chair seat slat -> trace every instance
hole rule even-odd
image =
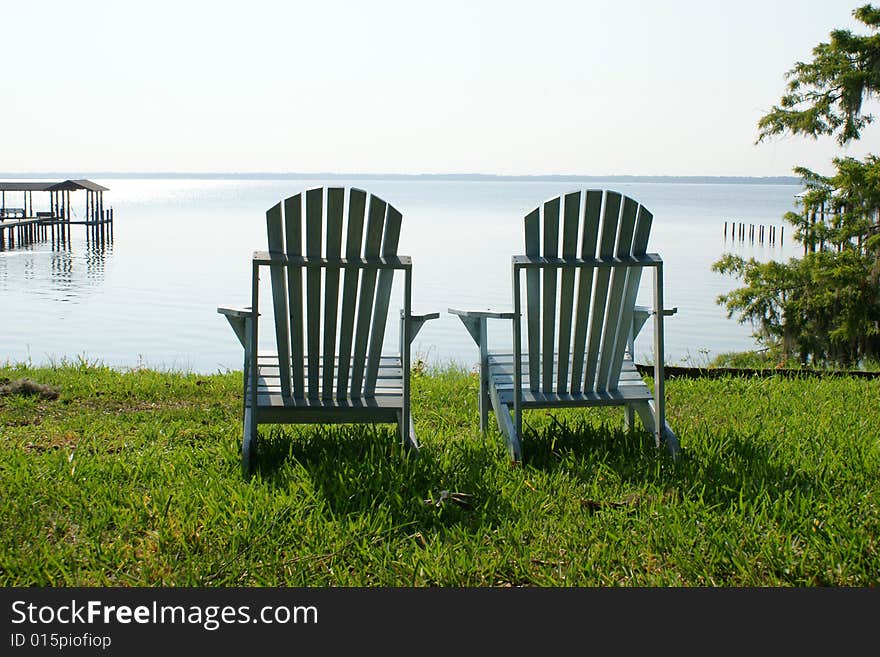
[[[546,393],[529,390],[522,391],[521,402],[523,408],[536,408],[616,405],[620,405],[630,402],[649,401],[654,398],[646,385],[622,387],[612,391],[581,393]],[[497,388],[499,399],[505,404],[512,404],[514,399],[514,391]]]

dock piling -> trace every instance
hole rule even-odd
[[[784,232],[784,227],[780,226],[777,231],[777,226],[742,222],[725,220],[723,227],[723,237],[726,242],[728,238],[728,223],[729,225],[730,239],[742,242],[748,241],[753,244],[756,242],[761,245],[768,244],[774,247],[777,243],[777,239],[781,245]]]

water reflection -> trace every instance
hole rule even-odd
[[[0,255],[0,291],[13,294],[32,295],[50,300],[69,302],[84,296],[104,283],[108,263],[113,253],[113,236],[110,230],[97,231],[90,227],[83,227],[83,233],[78,236],[71,235],[66,231],[47,231],[46,237],[23,243],[6,240]]]
[[[103,282],[108,258],[112,255],[113,238],[112,227],[110,230],[90,231],[91,235],[87,235],[86,243],[85,258],[86,270],[87,278],[96,282]]]

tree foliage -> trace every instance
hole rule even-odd
[[[863,160],[845,157],[833,159],[835,174],[826,177],[800,166],[793,170],[801,176],[805,190],[801,208],[784,216],[795,227],[794,238],[804,245],[804,257],[786,263],[757,261],[730,254],[713,264],[713,270],[743,280],[744,286],[718,298],[718,303],[726,305],[729,318],[738,313],[738,321],[753,323],[756,338],[782,358],[797,357],[803,363],[830,363],[851,365],[880,357],[880,158],[870,155]],[[852,14],[875,34],[860,37],[842,29],[831,32],[831,41],[814,47],[812,62],[799,62],[788,74],[788,88],[780,104],[758,121],[759,140],[785,132],[814,137],[836,134],[841,145],[860,138],[861,131],[874,117],[861,114],[863,100],[880,90],[880,10],[865,4]]]
[[[880,91],[880,9],[865,5],[853,11],[854,17],[873,32],[867,35],[856,35],[848,30],[835,30],[830,33],[830,42],[817,45],[812,51],[813,61],[797,63],[787,74],[787,91],[777,106],[760,119],[758,142],[775,135],[786,133],[814,137],[837,133],[838,143],[842,145],[860,138],[861,130],[874,119],[872,115],[862,113],[863,100]]]
[[[782,359],[796,358],[802,363],[836,363],[851,365],[880,357],[880,297],[876,272],[872,271],[868,260],[851,250],[839,252],[825,251],[809,254],[802,259],[793,259],[786,264],[771,261],[764,263],[728,254],[713,265],[713,270],[742,278],[746,285],[718,298],[727,305],[728,317],[739,311],[741,321],[751,321],[756,328],[755,336]]]
[[[880,355],[880,237],[877,220],[880,209],[880,158],[871,155],[864,161],[848,158],[835,158],[836,175],[824,177],[804,168],[799,168],[807,193],[804,213],[787,213],[786,219],[796,227],[795,239],[807,247],[805,257],[782,263],[772,261],[764,263],[730,254],[713,264],[713,270],[742,280],[746,285],[718,298],[718,303],[725,304],[730,318],[736,313],[740,322],[752,322],[757,339],[784,358],[797,357],[802,362],[855,364],[866,358],[877,359]],[[811,208],[826,208],[829,219],[817,221]]]

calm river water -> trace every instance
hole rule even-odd
[[[278,180],[122,179],[95,179],[108,188],[104,205],[115,208],[114,240],[103,244],[87,240],[83,226],[72,226],[73,241],[65,248],[46,242],[0,251],[0,361],[31,361],[36,364],[81,358],[123,368],[139,366],[207,372],[241,368],[242,350],[223,317],[216,313],[217,305],[249,305],[250,253],[266,247],[264,212],[279,200],[310,187],[325,184],[359,186],[382,197],[404,213],[400,252],[413,257],[413,305],[416,312],[440,311],[441,318],[425,325],[414,346],[414,353],[437,365],[453,361],[469,367],[476,362],[476,348],[457,318],[446,313],[448,308],[510,307],[510,255],[522,253],[522,216],[547,198],[579,188],[613,188],[641,202],[656,215],[648,248],[665,259],[665,303],[680,310],[666,325],[667,364],[702,364],[720,352],[754,348],[750,327],[729,319],[715,297],[736,286],[736,282],[711,271],[710,264],[727,251],[758,258],[784,260],[799,255],[787,225],[782,244],[741,244],[723,236],[725,220],[782,227],[782,215],[793,208],[797,185],[592,181],[588,183],[551,181],[415,179]],[[652,341],[649,326],[636,341],[636,360],[649,363]],[[489,334],[498,346],[510,338],[507,326],[495,326]],[[639,303],[650,303],[649,275],[644,277]]]

